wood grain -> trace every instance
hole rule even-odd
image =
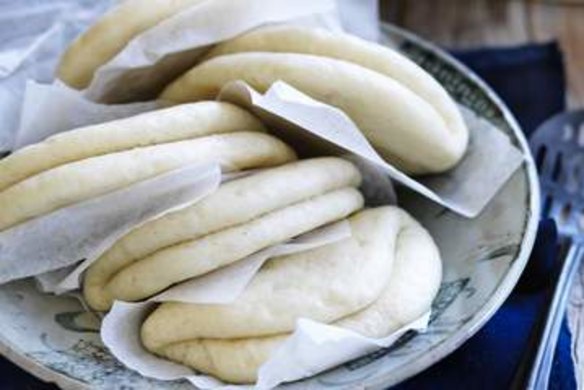
[[[448,48],[460,48],[515,45],[530,42],[547,42],[558,39],[564,53],[568,77],[568,103],[571,108],[584,107],[584,3],[552,1],[545,2],[530,0],[392,0],[380,0],[380,11],[383,19],[413,31],[424,37]]]
[[[555,6],[547,4],[535,3],[530,3],[528,7],[530,18],[531,39],[535,41],[548,41],[554,39],[559,41],[565,56],[565,64],[567,69],[568,79],[569,103],[569,107],[584,107],[584,5],[580,6]]]

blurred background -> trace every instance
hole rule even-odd
[[[584,108],[584,0],[559,1],[507,0],[380,0],[380,11],[382,19],[408,29],[448,49],[466,49],[490,47],[515,46],[530,43],[539,43],[557,41],[562,51],[567,78],[567,100],[569,108]]]

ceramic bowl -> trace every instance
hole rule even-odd
[[[444,260],[444,280],[433,306],[431,323],[426,334],[406,334],[396,345],[373,353],[311,378],[283,386],[296,389],[317,388],[384,388],[409,378],[445,357],[480,329],[502,304],[516,283],[528,259],[536,232],[539,206],[537,176],[524,138],[514,118],[494,93],[474,74],[438,48],[396,27],[383,25],[383,42],[398,48],[436,77],[458,102],[494,124],[512,139],[515,145],[526,153],[526,161],[479,216],[471,220],[460,217],[411,193],[401,196],[402,205],[416,216],[430,231],[439,245]],[[50,296],[38,292],[32,280],[25,280],[0,286],[0,352],[32,374],[67,389],[93,388],[116,389],[161,389],[190,388],[186,382],[158,382],[144,378],[120,365],[103,346],[98,335],[99,319],[90,313],[85,313],[76,298]]]

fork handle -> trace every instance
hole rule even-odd
[[[558,339],[567,304],[571,286],[584,254],[584,247],[580,244],[572,242],[570,246],[561,268],[549,307],[539,345],[530,372],[526,388],[532,390],[548,389],[550,376]]]

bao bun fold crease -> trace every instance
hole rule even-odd
[[[333,32],[324,29],[282,24],[278,25],[261,27],[228,41],[219,44],[206,55],[205,60],[223,55],[244,52],[274,52],[308,54],[338,59],[357,64],[386,76],[398,82],[432,105],[441,116],[452,133],[452,138],[457,138],[460,145],[465,145],[468,137],[468,131],[458,108],[446,90],[427,72],[415,63],[397,51],[385,46],[374,43],[349,34]]]
[[[62,57],[57,70],[57,77],[73,88],[82,89],[88,87],[92,80],[96,71],[103,65],[113,58],[136,36],[148,30],[172,16],[189,7],[203,2],[205,0],[147,0],[125,0],[107,13],[71,44]]]
[[[270,245],[274,245],[328,223],[344,218],[363,206],[363,198],[356,188],[360,183],[361,177],[359,171],[349,162],[339,158],[325,157],[299,161],[262,171],[222,184],[217,191],[191,206],[165,215],[147,223],[124,236],[105,253],[87,270],[84,281],[84,295],[90,306],[97,310],[108,310],[114,299],[135,300],[145,298],[177,282],[203,274],[238,260]]]
[[[411,174],[423,174],[443,172],[451,168],[462,158],[467,146],[467,133],[451,127],[433,104],[394,79],[360,65],[342,60],[309,54],[261,52],[245,52],[214,57],[196,66],[168,86],[160,96],[163,101],[181,103],[212,99],[218,95],[222,87],[232,81],[242,80],[263,94],[275,81],[283,81],[313,98],[341,109],[351,118],[383,158],[405,172]]]
[[[303,317],[321,321],[357,332],[367,337],[382,338],[427,313],[441,282],[441,263],[438,250],[429,233],[405,212],[397,207],[388,206],[362,211],[349,218],[353,237],[317,249],[272,259],[260,271],[241,296],[232,303],[224,305],[203,305],[171,302],[162,304],[142,323],[141,338],[144,346],[153,353],[232,383],[251,383],[256,381],[258,369],[285,340],[294,326],[293,317]],[[371,289],[375,296],[358,301],[357,297],[363,298],[370,282],[376,284]],[[248,336],[240,337],[245,326],[250,327]],[[333,317],[331,308],[345,307]],[[222,332],[212,332],[214,325]]]
[[[218,162],[228,170],[240,170],[279,165],[295,159],[295,153],[283,142],[267,134],[254,132],[236,132],[234,133],[213,135],[189,140],[144,147],[88,158],[45,171],[22,181],[0,192],[0,204],[8,206],[0,208],[0,231],[35,217],[41,216],[57,209],[113,191],[187,165],[202,162]]]
[[[41,142],[22,148],[0,161],[0,191],[29,177],[52,168],[91,157],[142,147],[191,139],[208,135],[247,131],[266,132],[265,127],[261,122],[247,111],[228,103],[207,101],[190,104],[180,105],[141,114],[126,118],[84,127],[54,135]]]

